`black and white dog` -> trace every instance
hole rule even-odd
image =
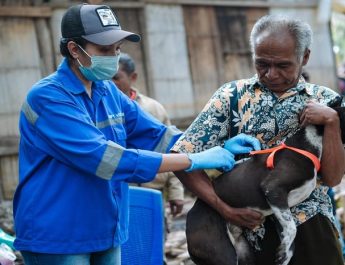
[[[280,265],[287,265],[293,254],[293,243],[296,233],[296,227],[289,208],[305,200],[315,188],[317,171],[312,160],[304,155],[289,149],[282,149],[274,155],[274,169],[266,168],[267,154],[255,155],[244,162],[235,166],[233,170],[223,174],[213,181],[215,191],[222,200],[233,207],[248,207],[262,212],[266,216],[273,213],[281,226],[280,234],[281,244],[278,249],[276,262]],[[193,261],[198,265],[255,265],[248,243],[241,234],[241,229],[227,223],[216,211],[199,199],[198,199],[187,215],[186,230],[188,250]],[[298,130],[292,137],[286,140],[286,145],[307,151],[320,158],[322,151],[322,126],[308,126]],[[345,107],[336,107],[340,120],[343,144],[345,142]]]

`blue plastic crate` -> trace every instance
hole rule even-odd
[[[163,214],[162,195],[160,191],[139,187],[129,187],[129,203],[130,207],[129,220],[129,240],[121,246],[122,258],[122,265],[163,265],[163,235],[164,227]]]

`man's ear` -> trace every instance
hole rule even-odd
[[[304,66],[308,63],[310,55],[310,49],[306,49],[306,50],[303,56],[302,62],[302,66]]]
[[[77,44],[73,41],[70,41],[67,43],[67,47],[69,52],[72,57],[72,58],[77,59],[79,55],[78,50],[79,52],[79,48]]]
[[[137,81],[138,75],[136,72],[133,72],[130,77],[131,83],[135,83]]]

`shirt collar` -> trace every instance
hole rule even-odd
[[[128,93],[130,93],[129,98],[132,100],[137,100],[138,96],[137,90],[136,90],[132,88],[130,88],[130,92]]]
[[[68,59],[64,58],[58,68],[57,71],[58,74],[63,76],[61,80],[64,86],[64,89],[74,94],[79,94],[86,93],[85,87],[84,86],[82,82],[75,74],[72,70],[68,63]],[[93,81],[92,89],[100,90],[103,94],[108,87],[105,85],[104,81],[95,81],[94,83]]]

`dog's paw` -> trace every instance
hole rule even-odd
[[[275,263],[276,261],[276,265],[287,265],[288,263],[287,258],[286,260],[286,255],[285,257],[283,256],[277,256]]]
[[[287,265],[288,263],[287,257],[288,257],[286,252],[285,249],[284,247],[284,249],[280,247],[279,246],[276,258],[276,264],[279,265]]]
[[[293,253],[293,245],[292,245],[289,250],[285,244],[281,244],[278,248],[277,250],[276,263],[278,265],[288,265],[292,257]]]

